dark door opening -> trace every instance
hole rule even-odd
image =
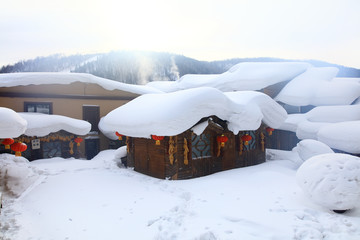
[[[85,147],[86,157],[89,161],[90,160],[94,157],[99,153],[99,139],[97,138],[93,139],[85,139]]]
[[[91,131],[98,131],[98,125],[100,118],[100,111],[99,106],[95,105],[83,105],[83,120],[88,121],[91,125]]]

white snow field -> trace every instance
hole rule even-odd
[[[28,162],[7,154],[0,155],[0,170],[10,166],[5,164],[17,160],[17,166],[28,170],[29,181],[21,181],[22,174],[11,171],[7,186],[11,189],[18,185],[30,184],[18,198],[14,197],[1,186],[5,195],[0,218],[0,239],[51,239],[55,240],[72,239],[80,240],[117,239],[183,239],[214,240],[218,239],[275,240],[301,239],[358,240],[360,236],[360,201],[354,209],[342,214],[338,214],[311,202],[296,183],[296,172],[299,165],[299,157],[295,151],[267,150],[267,163],[254,166],[226,171],[195,179],[173,181],[156,179],[118,166],[119,160],[114,156],[120,156],[127,151],[123,148],[119,150],[105,150],[90,161],[84,160],[54,158]]]

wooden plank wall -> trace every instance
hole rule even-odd
[[[300,140],[297,138],[296,133],[288,131],[282,130],[275,130],[270,137],[266,132],[266,148],[283,150],[287,150],[288,151],[295,147]]]
[[[166,137],[162,140],[160,145],[156,145],[154,140],[142,138],[130,138],[128,141],[129,150],[128,157],[128,166],[133,166],[136,171],[155,177],[163,179],[186,179],[208,175],[220,171],[241,167],[249,166],[261,163],[265,161],[265,156],[264,147],[261,143],[261,134],[267,134],[263,126],[257,131],[255,131],[254,143],[249,151],[244,149],[240,153],[241,143],[241,137],[244,133],[243,131],[236,135],[229,131],[222,133],[229,138],[224,147],[220,148],[220,154],[218,157],[218,148],[217,137],[219,134],[206,128],[205,133],[210,133],[211,150],[212,156],[202,158],[192,159],[192,143],[191,141],[193,133],[189,130],[176,136],[170,137]],[[187,143],[185,146],[185,140]]]

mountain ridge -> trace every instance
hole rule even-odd
[[[225,72],[231,67],[241,62],[307,62],[316,67],[337,67],[339,70],[338,77],[360,77],[360,69],[353,68],[317,60],[296,60],[265,57],[253,58],[237,58],[214,61],[201,61],[181,55],[162,52],[138,51],[110,51],[112,52],[93,54],[79,54],[66,56],[59,54],[52,55],[45,57],[38,57],[34,59],[21,61],[12,65],[3,66],[0,70],[0,73],[25,72],[66,72],[89,73],[93,75],[126,83],[137,84],[144,84],[152,81],[167,80],[173,81],[178,79],[185,74],[219,74]]]

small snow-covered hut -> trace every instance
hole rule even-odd
[[[12,137],[15,142],[21,142],[27,145],[27,147],[23,153],[23,156],[30,160],[45,158],[60,157],[85,157],[79,155],[78,143],[83,142],[85,134],[88,134],[91,128],[91,124],[86,121],[58,115],[51,115],[39,113],[17,113],[20,119],[25,122],[25,126],[21,132]],[[10,150],[0,146],[0,152],[10,152]]]
[[[161,94],[145,94],[114,110],[101,119],[99,126],[100,130],[107,136],[111,138],[116,138],[116,133],[127,136],[127,165],[142,173],[158,178],[177,179],[185,179],[207,175],[215,172],[262,163],[265,159],[265,144],[266,126],[277,128],[285,119],[287,114],[283,108],[268,96],[262,93],[250,91],[224,93],[214,88],[203,87]]]

